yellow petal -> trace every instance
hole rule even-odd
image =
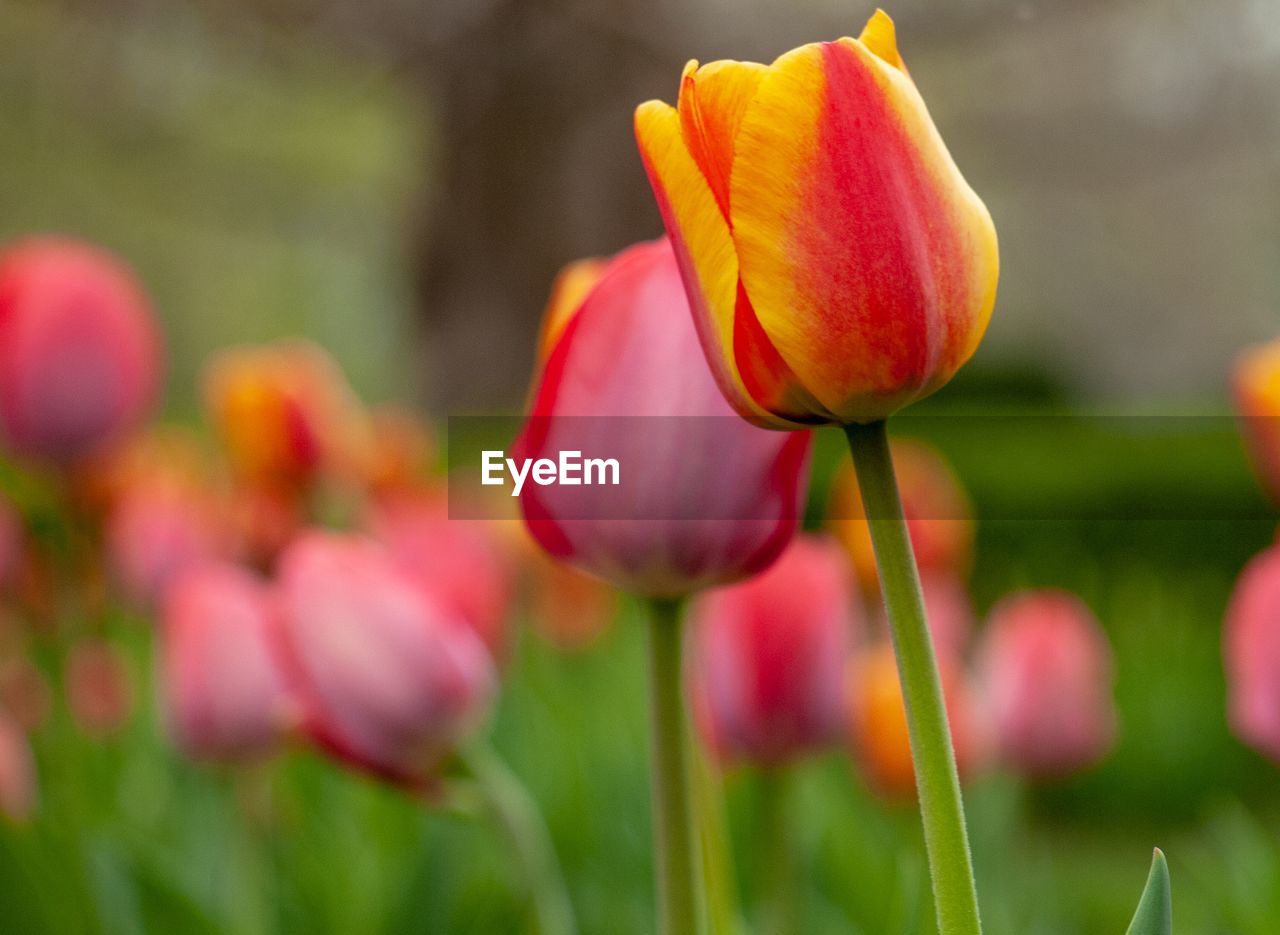
[[[882,60],[905,73],[906,68],[897,48],[896,37],[896,28],[893,20],[884,10],[877,8],[865,26],[858,40],[868,49]]]
[[[678,107],[685,144],[711,189],[725,218],[729,218],[729,188],[735,140],[743,116],[766,69],[762,64],[731,61],[715,61],[699,68],[695,60],[686,66],[682,79]]]

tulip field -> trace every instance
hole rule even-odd
[[[875,9],[857,36],[802,44],[766,63],[697,59],[671,75],[665,99],[630,101],[636,175],[653,199],[648,239],[560,262],[530,301],[544,310],[535,338],[513,355],[529,364],[523,401],[451,408],[370,393],[352,371],[352,347],[282,320],[191,361],[171,336],[191,310],[162,306],[145,259],[102,238],[24,228],[0,243],[0,932],[20,935],[526,933],[530,935],[1172,935],[1275,935],[1280,912],[1280,329],[1233,348],[1217,402],[1130,411],[1074,397],[1040,360],[1012,368],[984,358],[984,341],[1003,326],[1002,284],[1022,258],[948,146],[906,64],[907,29]],[[430,349],[440,367],[471,353],[455,336]],[[387,369],[418,357],[380,335]],[[432,266],[424,286],[449,296],[448,276]]]

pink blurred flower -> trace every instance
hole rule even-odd
[[[222,514],[213,497],[198,489],[175,480],[154,479],[132,486],[120,496],[109,515],[105,532],[107,549],[112,569],[130,599],[139,606],[148,607],[161,600],[168,584],[189,566],[226,555],[229,545]]]
[[[133,274],[117,259],[95,247],[64,238],[33,238],[14,245],[0,255],[0,430],[15,454],[65,465],[96,452],[141,421],[157,393],[161,366],[161,342],[147,301]]]
[[[372,535],[383,543],[398,566],[427,591],[443,610],[472,627],[497,661],[503,658],[506,646],[507,624],[513,598],[513,580],[507,559],[484,520],[450,519],[444,495],[426,490],[387,493],[372,509],[367,524]]]
[[[550,554],[634,592],[652,596],[676,596],[745,577],[766,568],[792,538],[797,525],[810,441],[809,432],[779,433],[759,429],[738,418],[717,387],[700,346],[671,245],[664,239],[632,246],[611,260],[575,311],[552,304],[550,327],[544,327],[543,354],[529,421],[517,447],[517,458],[555,458],[560,451],[581,451],[589,457],[615,457],[625,475],[620,486],[524,486],[521,502],[531,532]]]
[[[834,541],[810,536],[798,537],[770,568],[752,580],[704,593],[692,608],[690,682],[700,726],[709,746],[726,759],[742,758],[766,766],[777,765],[840,741],[845,721],[843,677],[855,623],[860,623],[851,577],[843,551]]]
[[[1025,592],[1004,598],[992,611],[980,652],[980,666],[996,742],[1003,759],[1016,770],[1034,776],[1061,776],[1088,766],[1104,756],[1114,739],[1116,717],[1112,695],[1112,662],[1110,645],[1092,613],[1079,599],[1065,592],[1047,590]]]
[[[134,706],[133,680],[127,664],[119,649],[111,643],[94,638],[85,638],[73,645],[68,653],[66,665],[67,699],[73,718],[82,731],[92,736],[105,736],[120,730],[131,717]]]
[[[322,745],[341,758],[385,778],[415,786],[424,784],[443,755],[482,720],[497,685],[493,663],[481,640],[398,567],[373,540],[314,531],[302,534],[283,554],[280,565],[280,586],[284,604],[286,642],[301,689],[311,732]]]
[[[4,713],[0,711],[0,812],[13,821],[25,821],[37,805],[38,792],[34,761],[25,735],[19,726]]]
[[[176,578],[163,604],[161,676],[168,726],[180,748],[194,758],[235,761],[258,758],[275,752],[287,732],[296,725],[301,713],[289,685],[282,655],[280,610],[268,585],[253,575],[232,564],[210,562],[194,566]]]
[[[1226,615],[1224,631],[1224,661],[1227,679],[1229,718],[1233,730],[1242,740],[1274,760],[1280,763],[1280,544],[1262,552],[1247,565],[1237,581]]]

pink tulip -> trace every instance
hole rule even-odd
[[[251,760],[273,753],[301,715],[287,678],[280,641],[282,637],[279,607],[268,585],[247,571],[228,563],[209,562],[195,565],[177,577],[168,592],[163,606],[161,676],[169,729],[179,747],[192,758],[225,761]]]
[[[770,568],[754,579],[701,594],[692,610],[690,679],[699,721],[709,745],[726,759],[741,758],[763,765],[778,765],[808,752],[841,742],[844,723],[844,668],[855,622],[860,623],[851,575],[843,552],[833,540],[802,535],[796,539]]]
[[[29,817],[36,805],[38,795],[35,768],[27,738],[19,727],[4,713],[0,711],[0,813],[14,821],[23,821]]]
[[[153,478],[148,482],[136,484],[122,494],[109,515],[105,532],[108,553],[113,570],[129,598],[139,607],[151,606],[162,599],[166,588],[182,571],[199,563],[225,555],[229,548],[228,536],[214,498],[185,484]]]
[[[1246,567],[1238,580],[1227,611],[1224,630],[1224,660],[1227,678],[1229,717],[1232,728],[1240,739],[1280,763],[1280,545],[1275,545],[1256,556]]]
[[[1113,742],[1116,718],[1111,693],[1112,671],[1111,651],[1105,636],[1090,610],[1077,598],[1064,592],[1048,590],[1026,592],[1005,598],[993,609],[980,653],[980,664],[997,746],[1008,765],[1031,776],[1063,776],[1092,764],[1102,757]]]
[[[427,491],[411,492],[388,493],[373,509],[368,522],[371,533],[384,544],[396,564],[440,603],[442,609],[468,624],[482,640],[496,661],[503,658],[513,593],[512,575],[505,557],[485,521],[449,518],[445,497]]]
[[[159,381],[161,344],[148,302],[131,272],[116,259],[98,248],[66,239],[40,238],[19,242],[0,255],[0,430],[14,454],[64,465],[94,453],[138,424],[154,399]]]
[[[702,352],[671,246],[663,239],[630,247],[609,262],[576,311],[553,307],[529,422],[517,447],[517,457],[556,459],[561,451],[580,451],[587,457],[617,459],[621,468],[617,486],[525,486],[520,497],[533,536],[553,555],[633,592],[654,596],[676,596],[745,577],[766,568],[792,538],[797,524],[810,443],[809,433],[770,433],[738,419],[717,386]]]
[[[493,664],[482,642],[471,629],[435,601],[371,539],[310,531],[295,541],[280,559],[280,585],[284,603],[286,643],[302,688],[311,732],[324,747],[343,759],[383,777],[410,785],[422,785],[447,751],[473,729],[484,714],[497,685]]]

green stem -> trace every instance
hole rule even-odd
[[[650,663],[650,699],[653,737],[651,774],[658,902],[661,935],[694,935],[699,930],[698,894],[700,887],[693,829],[685,714],[682,689],[682,634],[679,603],[655,600],[650,603],[649,647]]]
[[[918,573],[893,470],[885,422],[845,427],[869,524],[895,651],[907,716],[920,808],[932,881],[940,935],[979,935],[981,926],[956,765],[938,671],[924,611]]]
[[[540,935],[575,935],[576,925],[567,890],[548,830],[530,794],[518,778],[490,746],[484,743],[473,743],[458,752],[459,758],[474,780],[481,796],[506,834],[526,874]]]
[[[790,778],[784,765],[764,771],[760,778],[760,866],[758,872],[758,884],[762,895],[760,910],[760,932],[764,935],[790,935],[798,931],[794,890],[793,852],[789,818]]]

